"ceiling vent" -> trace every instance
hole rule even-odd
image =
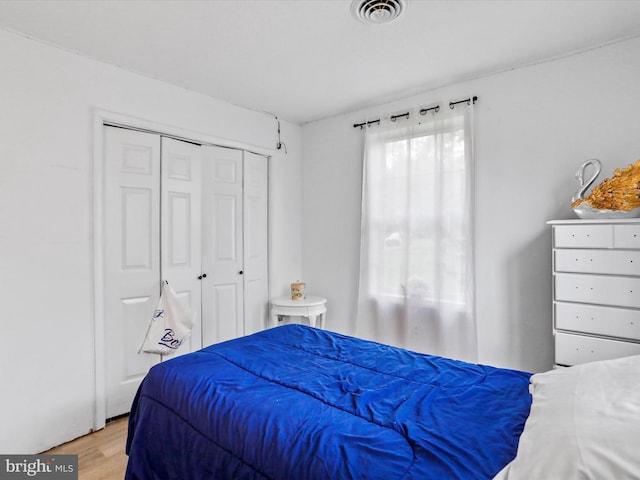
[[[406,0],[353,0],[351,7],[352,14],[359,20],[368,24],[382,24],[391,22],[400,16],[406,9]]]

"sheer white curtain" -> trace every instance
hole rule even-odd
[[[453,109],[446,107],[421,115],[417,112],[410,112],[409,119],[385,120],[366,129],[363,180],[361,248],[357,330],[359,336],[421,352],[472,361],[477,357],[474,305],[473,210],[473,105],[459,104]]]

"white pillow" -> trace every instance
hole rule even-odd
[[[640,479],[640,355],[618,359],[596,362],[551,371],[531,376],[530,388],[533,398],[531,410],[519,442],[516,458],[496,476],[495,480],[583,480],[587,479],[606,480]]]

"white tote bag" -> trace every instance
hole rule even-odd
[[[180,346],[190,335],[194,320],[194,313],[182,303],[166,280],[164,281],[162,290],[158,305],[150,322],[145,339],[138,353],[145,352],[159,354],[173,354]]]

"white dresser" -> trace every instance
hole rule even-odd
[[[559,366],[567,366],[625,356],[640,354],[640,219],[627,220],[561,220],[548,222],[552,227],[553,259],[553,330],[555,345],[555,363]]]

